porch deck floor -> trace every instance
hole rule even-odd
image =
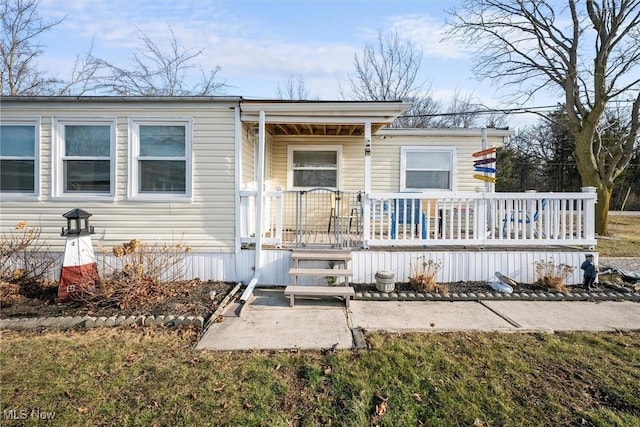
[[[369,250],[400,251],[414,250],[429,251],[478,251],[491,252],[514,251],[536,251],[545,250],[549,251],[574,252],[577,250],[589,251],[581,246],[552,245],[538,244],[531,242],[527,246],[508,245],[490,246],[484,247],[477,245],[465,244],[463,239],[459,245],[438,245],[438,239],[433,239],[424,244],[418,242],[414,245],[394,246],[390,241],[390,245],[380,246],[370,246]],[[281,248],[312,247],[325,248],[338,247],[337,242],[338,240],[333,232],[311,231],[300,233],[298,242],[296,233],[292,231],[283,232],[282,243]],[[363,234],[347,233],[341,236],[342,242],[341,248],[357,250],[362,248],[363,244]],[[405,239],[405,236],[401,231],[398,236],[400,240]],[[418,240],[418,236],[414,235],[413,238]],[[407,234],[406,239],[412,238]]]

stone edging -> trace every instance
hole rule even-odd
[[[640,302],[640,293],[603,292],[577,293],[543,292],[542,291],[529,293],[521,292],[514,292],[510,294],[495,292],[477,292],[444,294],[434,293],[410,292],[393,292],[389,293],[370,291],[363,292],[359,291],[354,296],[354,300],[375,301],[467,301],[492,300],[514,300],[537,301],[636,301]]]
[[[122,316],[100,317],[87,316],[65,317],[14,318],[0,319],[0,329],[23,330],[27,329],[50,328],[68,329],[73,328],[83,328],[124,326],[135,324],[141,326],[162,326],[167,327],[188,326],[192,326],[198,329],[203,329],[206,325],[204,316],[164,315],[155,316],[151,315],[138,315],[136,316]],[[217,318],[240,287],[242,284],[237,284],[235,288],[226,296],[212,315],[210,319]]]
[[[458,293],[443,294],[435,293],[407,292],[359,292],[355,293],[354,300],[375,301],[469,301],[492,300],[556,301],[631,301],[640,302],[640,293],[603,292],[581,293],[537,292],[530,293],[516,292],[509,294],[496,292]],[[162,326],[166,327],[185,326],[193,326],[198,329],[203,329],[206,324],[203,316],[183,316],[165,315],[154,316],[140,315],[136,316],[122,316],[100,317],[86,316],[62,317],[21,318],[0,319],[0,329],[22,330],[44,328],[57,328],[62,329],[125,326],[135,324],[141,326]],[[236,291],[241,287],[237,285],[234,289],[212,315],[210,319],[216,319]]]
[[[198,329],[203,328],[205,322],[203,316],[181,316],[167,315],[151,316],[139,315],[137,316],[122,316],[100,317],[87,316],[65,317],[18,318],[4,319],[0,319],[0,329],[9,329],[16,330],[46,328],[58,328],[62,329],[124,326],[135,324],[141,326],[193,326]]]

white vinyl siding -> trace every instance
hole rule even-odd
[[[53,157],[52,161],[53,169],[53,197],[69,197],[84,200],[95,198],[115,198],[115,154],[116,122],[115,118],[100,119],[94,118],[79,118],[75,119],[55,118],[54,123]]]
[[[242,150],[241,154],[242,158],[242,182],[241,189],[255,189],[256,185],[256,165],[257,137],[253,126],[245,124],[243,126],[242,139]]]
[[[96,231],[92,238],[96,252],[100,252],[99,244],[110,250],[113,246],[135,238],[149,243],[182,241],[193,249],[194,253],[220,252],[231,253],[235,250],[235,142],[234,109],[238,104],[232,100],[217,101],[161,100],[117,100],[112,102],[101,100],[58,101],[40,102],[15,100],[3,103],[2,119],[14,121],[18,117],[40,117],[40,174],[41,178],[39,204],[17,201],[1,202],[0,207],[0,226],[6,230],[20,221],[42,226],[42,236],[54,251],[62,251],[65,239],[60,237],[60,228],[67,223],[61,215],[73,208],[81,208],[93,214],[90,220]],[[146,200],[142,198],[132,199],[128,197],[129,179],[129,119],[142,118],[164,123],[175,121],[177,116],[192,122],[192,184],[190,201],[171,199]],[[51,149],[54,118],[60,120],[92,119],[98,117],[115,117],[114,196],[107,198],[79,196],[58,198],[53,196],[52,180],[54,176],[52,162],[55,157]]]
[[[374,136],[372,146],[372,192],[391,192],[400,191],[401,185],[401,169],[402,147],[412,146],[428,148],[435,147],[446,147],[456,150],[455,159],[454,179],[456,192],[473,192],[480,187],[484,187],[484,183],[473,178],[474,172],[473,161],[478,159],[473,157],[472,153],[482,149],[480,130],[465,129],[461,130],[451,129],[451,135],[446,135],[445,130],[434,130],[432,135],[429,130],[415,130],[416,135],[402,134],[394,135],[391,130],[383,131],[384,139],[380,136]],[[503,145],[505,136],[499,135],[493,136],[489,133],[487,145],[499,147]],[[455,131],[459,131],[462,135],[456,135]]]
[[[3,121],[0,125],[0,195],[3,199],[15,197],[36,197],[39,192],[39,145],[39,121],[29,119],[25,120]]]
[[[402,147],[401,152],[400,191],[427,191],[432,190],[455,191],[455,158],[456,150],[452,147],[429,147],[412,146],[408,147]]]

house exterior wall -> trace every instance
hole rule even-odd
[[[253,126],[246,123],[242,125],[242,148],[241,153],[242,159],[241,163],[242,171],[242,189],[254,189],[255,185],[255,173],[256,147],[257,141],[254,135]]]
[[[350,279],[352,283],[375,283],[375,274],[379,271],[391,271],[395,273],[397,282],[408,282],[416,263],[431,261],[441,266],[436,276],[437,283],[450,283],[462,281],[478,281],[491,282],[496,280],[495,272],[500,272],[522,283],[533,283],[537,280],[536,263],[550,263],[575,267],[566,280],[565,284],[574,285],[582,282],[582,273],[579,267],[584,260],[585,250],[562,251],[549,249],[543,250],[467,251],[436,250],[422,251],[415,250],[393,251],[353,251],[350,265],[353,275]],[[243,250],[234,261],[228,254],[192,254],[190,266],[193,276],[205,279],[233,281],[238,280],[248,283],[253,275],[254,257],[254,250]],[[264,257],[260,286],[281,286],[293,284],[288,272],[292,263],[290,250],[271,250],[262,252]],[[303,285],[313,284],[318,285],[326,284],[326,278],[299,278],[298,284]]]
[[[135,238],[147,242],[169,243],[181,241],[190,246],[194,252],[202,251],[233,252],[235,247],[235,195],[234,110],[239,104],[228,97],[221,101],[194,102],[165,100],[113,101],[98,100],[25,102],[18,100],[3,100],[2,121],[18,118],[40,120],[40,125],[36,132],[39,136],[40,193],[38,197],[3,197],[0,209],[0,228],[4,234],[20,221],[42,227],[42,236],[54,251],[63,249],[65,239],[60,236],[61,227],[67,225],[62,215],[73,208],[81,208],[93,214],[90,220],[95,229],[94,241],[109,247]],[[129,174],[130,120],[136,118],[188,119],[192,124],[192,195],[190,200],[135,200],[128,195]],[[52,187],[52,164],[55,156],[52,151],[53,125],[55,119],[76,119],[89,118],[116,119],[115,196],[99,200],[86,198],[81,195],[55,197]]]
[[[401,153],[402,147],[414,146],[427,147],[453,147],[455,151],[455,192],[471,192],[484,183],[473,178],[474,172],[473,161],[478,159],[471,154],[482,149],[480,129],[476,129],[474,133],[467,130],[461,134],[451,129],[448,135],[442,131],[432,134],[418,130],[414,135],[406,134],[393,135],[393,130],[382,130],[380,135],[373,136],[372,151],[372,178],[371,187],[373,192],[400,192]],[[288,151],[289,146],[320,145],[342,146],[341,181],[340,191],[359,191],[364,189],[364,155],[363,140],[362,136],[348,137],[324,136],[273,136],[273,149],[267,157],[268,165],[272,165],[272,174],[269,175],[272,189],[280,186],[287,191]],[[486,142],[488,146],[501,147],[504,143],[504,131],[494,136],[490,131]]]
[[[319,145],[338,146],[342,147],[341,172],[341,181],[340,190],[347,191],[356,191],[364,189],[364,160],[363,141],[363,137],[337,136],[275,136],[273,140],[272,148],[270,157],[272,166],[271,183],[273,188],[280,185],[285,190],[289,190],[287,182],[288,166],[288,150],[290,146]]]
[[[404,134],[394,135],[392,130],[381,131],[381,135],[374,136],[372,142],[372,180],[371,187],[373,192],[393,192],[400,191],[401,153],[402,147],[412,146],[431,147],[455,147],[455,175],[454,192],[472,192],[479,186],[484,186],[483,182],[473,178],[474,172],[473,161],[477,159],[471,154],[482,149],[480,129],[473,134],[461,135],[456,133],[456,129],[450,129],[449,136],[440,132],[432,134],[418,131],[414,135]],[[504,141],[504,136],[489,136],[486,141],[488,146],[502,147]]]

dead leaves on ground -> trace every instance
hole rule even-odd
[[[371,417],[371,425],[377,425],[379,418],[383,416],[389,409],[389,398],[379,393],[374,393],[374,402],[375,402]]]

